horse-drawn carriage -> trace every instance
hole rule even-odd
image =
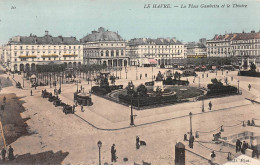
[[[45,90],[43,90],[42,93],[42,95],[40,95],[44,98],[47,98],[52,97],[52,93],[48,92]]]
[[[72,106],[68,105],[64,105],[66,106],[63,106],[63,112],[66,114],[72,113],[73,115],[74,112]]]
[[[18,88],[22,89],[21,83],[19,82],[16,83],[16,88]]]
[[[58,100],[60,99],[56,96],[49,96],[48,101],[51,102],[56,101],[54,100]]]
[[[64,104],[60,99],[55,99],[53,102],[53,104],[55,107],[60,106],[66,106],[65,102]]]

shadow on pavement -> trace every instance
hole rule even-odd
[[[68,156],[69,152],[65,152],[59,151],[55,153],[52,151],[47,151],[40,153],[31,155],[30,153],[25,154],[16,156],[15,160],[11,161],[7,160],[4,162],[1,161],[3,160],[0,160],[0,164],[7,165],[58,165],[62,164],[62,161]]]

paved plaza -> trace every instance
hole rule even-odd
[[[15,150],[15,154],[20,155],[29,153],[34,154],[50,151],[55,153],[59,151],[68,152],[68,154],[62,162],[62,164],[98,164],[98,152],[97,141],[102,140],[101,155],[101,160],[102,164],[111,164],[111,156],[110,149],[113,143],[116,145],[118,160],[115,164],[133,165],[135,163],[142,164],[142,161],[154,164],[161,165],[174,164],[175,154],[175,144],[180,141],[184,143],[189,151],[186,151],[186,164],[190,165],[197,164],[208,164],[209,155],[212,149],[223,152],[217,152],[216,163],[221,164],[228,162],[226,152],[230,152],[236,157],[241,154],[236,154],[235,149],[221,145],[212,143],[212,134],[219,132],[219,128],[222,124],[225,130],[222,134],[223,137],[228,136],[245,131],[249,131],[259,132],[259,127],[243,127],[241,122],[256,118],[260,119],[259,107],[259,103],[253,103],[247,99],[258,101],[260,94],[260,78],[254,78],[237,76],[237,71],[230,71],[229,73],[218,71],[217,75],[214,73],[204,72],[209,75],[202,78],[202,72],[198,72],[198,76],[193,84],[194,77],[184,77],[181,79],[190,81],[190,86],[201,87],[206,87],[212,78],[224,79],[227,76],[230,84],[237,87],[239,79],[239,88],[243,94],[205,100],[205,112],[202,112],[202,101],[188,102],[160,107],[141,110],[134,110],[135,118],[135,126],[129,126],[130,122],[130,108],[106,99],[93,95],[92,96],[93,105],[84,107],[84,112],[81,112],[80,107],[76,107],[75,114],[64,115],[61,107],[56,107],[46,99],[41,98],[41,92],[44,88],[52,93],[54,88],[49,86],[31,88],[29,82],[25,80],[24,84],[26,88],[22,89],[15,88],[15,81],[23,83],[22,75],[15,74],[13,78],[7,74],[1,74],[1,77],[9,77],[13,82],[14,86],[6,87],[1,90],[1,94],[15,93],[24,102],[25,112],[21,113],[22,118],[31,118],[26,121],[30,135],[21,137],[11,144]],[[150,68],[152,67],[142,68],[128,67],[127,80],[125,71],[121,71],[121,79],[117,80],[115,84],[121,84],[125,87],[130,80],[135,86],[152,80],[152,76],[156,75],[160,70],[163,74],[168,69]],[[74,84],[62,84],[62,92],[59,96],[61,100],[73,106],[73,94],[78,87]],[[195,139],[194,148],[190,149],[187,142],[183,140],[183,135],[189,131],[190,127],[190,121],[189,112],[192,112],[192,126],[193,132],[197,131],[210,133],[200,133],[200,137]],[[136,149],[136,136],[145,141],[147,145]],[[81,84],[86,92],[90,91],[91,84],[81,78]],[[211,111],[207,108],[210,100],[214,106]],[[251,91],[248,91],[248,84],[252,85]],[[29,96],[32,89],[33,96]],[[116,74],[120,77],[120,71]],[[140,73],[143,77],[140,81]],[[123,160],[128,157],[128,161]],[[144,77],[146,73],[148,77]]]

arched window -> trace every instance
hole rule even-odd
[[[111,56],[114,56],[114,50],[111,51]]]
[[[101,55],[102,57],[104,53],[102,52],[104,51],[101,51]]]
[[[123,50],[121,50],[121,56],[125,55],[124,54]]]
[[[116,56],[119,56],[119,50],[116,50]]]
[[[110,51],[106,50],[106,56],[109,56],[109,52]]]

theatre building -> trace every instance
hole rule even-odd
[[[118,33],[106,30],[102,27],[100,27],[97,32],[96,30],[92,31],[92,33],[84,37],[80,40],[84,47],[84,64],[88,65],[91,64],[107,65],[109,67],[115,67],[128,66],[129,64],[129,57],[126,56],[126,43],[123,39]]]

